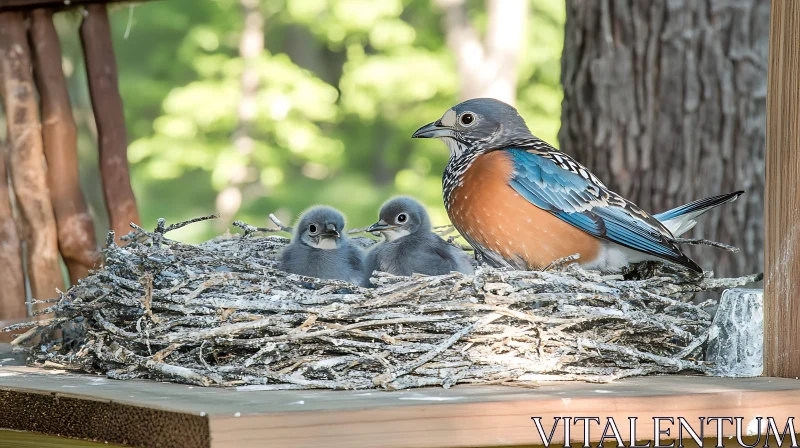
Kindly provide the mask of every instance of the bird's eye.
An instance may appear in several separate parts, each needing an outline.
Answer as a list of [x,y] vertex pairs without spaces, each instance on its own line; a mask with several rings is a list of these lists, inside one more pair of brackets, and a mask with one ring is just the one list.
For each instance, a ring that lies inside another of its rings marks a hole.
[[397,222],[402,223],[406,222],[408,218],[408,216],[406,213],[402,213],[397,216]]
[[313,224],[310,224],[308,229],[310,234],[315,234],[318,232],[318,228],[317,225]]
[[461,125],[467,127],[471,126],[475,121],[475,116],[473,113],[467,112],[461,115],[459,120]]

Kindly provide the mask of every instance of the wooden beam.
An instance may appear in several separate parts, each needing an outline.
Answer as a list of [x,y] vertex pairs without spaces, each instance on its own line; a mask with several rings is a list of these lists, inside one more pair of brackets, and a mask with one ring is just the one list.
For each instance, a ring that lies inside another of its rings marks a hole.
[[[21,243],[11,206],[8,174],[7,169],[8,149],[6,145],[0,143],[0,243],[0,276],[3,280],[3,285],[0,289],[0,321],[24,318],[27,314],[25,299],[25,282],[22,262]],[[6,339],[0,334],[0,342]]]
[[[54,10],[73,8],[78,5],[84,5],[92,3],[104,4],[113,3],[133,3],[129,0],[0,0],[0,12],[16,10],[30,10],[40,8],[46,8]],[[136,3],[138,3],[151,0],[137,0]]]
[[35,62],[34,69],[42,107],[43,137],[45,156],[47,160],[47,177],[57,225],[59,249],[69,272],[71,283],[76,284],[79,279],[88,275],[88,271],[94,267],[98,256],[93,223],[79,183],[77,144],[77,129],[71,110],[66,81],[61,66],[61,51],[59,39],[52,20],[53,12],[47,9],[35,9],[31,15],[30,35]]
[[800,375],[800,126],[800,18],[800,2],[793,0],[772,0],[771,7],[770,40],[767,109],[765,220],[766,236],[765,261],[765,352],[764,375],[796,378]]
[[45,162],[38,109],[31,70],[31,62],[23,14],[12,12],[0,13],[0,93],[3,97],[8,127],[10,149],[9,166],[13,187],[21,215],[27,249],[27,266],[32,295],[36,299],[48,299],[56,297],[56,287],[63,290],[64,286],[59,262],[56,225],[47,186]]
[[131,187],[127,155],[127,138],[122,101],[118,90],[117,69],[113,50],[109,20],[105,5],[99,4],[87,5],[85,17],[80,27],[80,31],[88,77],[89,87],[99,139],[99,160],[105,200],[109,215],[109,221],[118,238],[126,234],[131,230],[129,224],[133,222],[139,224],[140,220],[134,195]]
[[[698,434],[710,439],[703,446],[716,447],[717,423],[699,421],[700,416],[741,416],[744,433],[757,415],[763,417],[762,425],[750,425],[761,433],[759,446],[765,445],[766,417],[772,417],[780,432],[790,416],[795,418],[794,429],[798,429],[796,416],[800,413],[800,382],[793,379],[759,378],[730,378],[672,375],[629,378],[606,384],[575,382],[542,382],[537,389],[502,386],[480,386],[458,385],[448,389],[438,387],[397,391],[263,390],[270,387],[207,388],[140,380],[119,381],[99,379],[96,375],[68,374],[15,365],[13,361],[0,367],[0,419],[4,428],[74,437],[137,446],[239,448],[320,448],[384,447],[389,448],[521,447],[542,446],[541,438],[531,417],[539,417],[547,435],[558,417],[597,416],[601,423],[593,423],[589,436],[592,447],[597,446],[608,418],[612,416],[627,447],[631,439],[645,441],[654,439],[654,417],[671,417],[674,421],[662,420],[659,428],[670,431],[655,438],[668,442],[678,436],[677,417],[683,417]],[[583,446],[583,422],[573,422],[570,438],[573,448]],[[564,446],[563,419],[554,433],[551,448]],[[723,422],[720,434],[726,439],[737,435],[734,422]],[[630,435],[629,417],[637,417],[635,438]],[[730,446],[738,446],[734,440],[723,440]],[[0,360],[5,356],[0,343]],[[746,443],[756,445],[755,437]],[[775,434],[769,436],[771,447]]]

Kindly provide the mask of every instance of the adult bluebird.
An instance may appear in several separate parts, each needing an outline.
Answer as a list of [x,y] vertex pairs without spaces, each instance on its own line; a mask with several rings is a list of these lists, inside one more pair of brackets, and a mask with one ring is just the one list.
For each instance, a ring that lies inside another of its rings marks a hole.
[[409,276],[415,273],[429,275],[441,275],[456,271],[469,274],[473,272],[469,257],[466,253],[450,244],[432,232],[430,221],[426,210],[419,202],[409,197],[396,197],[384,203],[379,212],[379,221],[368,228],[368,232],[379,232],[384,235],[385,241],[374,246],[367,254],[365,261],[365,275],[368,279],[375,270],[397,275]]
[[315,206],[304,212],[293,230],[294,234],[291,242],[284,250],[281,256],[281,269],[287,272],[324,279],[337,279],[347,281],[354,284],[363,285],[363,251],[352,243],[343,232],[345,224],[344,216],[336,209],[325,206]]
[[695,218],[710,208],[736,198],[741,192],[694,202],[662,214],[663,223],[630,201],[611,191],[585,167],[531,133],[523,119],[513,107],[498,100],[481,98],[465,101],[447,110],[440,119],[422,127],[413,134],[413,138],[440,138],[450,150],[450,158],[443,175],[443,197],[448,214],[455,227],[489,264],[520,269],[541,269],[558,259],[577,253],[582,267],[609,272],[618,271],[627,264],[649,260],[667,261],[701,273],[700,266],[680,251],[674,232],[692,226]]

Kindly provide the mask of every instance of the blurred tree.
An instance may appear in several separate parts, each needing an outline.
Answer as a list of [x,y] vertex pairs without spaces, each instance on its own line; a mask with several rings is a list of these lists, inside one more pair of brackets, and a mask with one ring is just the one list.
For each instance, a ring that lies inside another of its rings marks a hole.
[[712,0],[594,1],[568,0],[562,71],[564,94],[560,147],[581,161],[614,190],[651,212],[659,212],[702,197],[743,189],[748,191],[739,201],[706,214],[693,232],[695,236],[709,238],[739,246],[743,254],[717,253],[709,257],[708,248],[689,248],[699,261],[713,259],[714,263],[699,263],[723,276],[763,271],[763,212],[766,90],[768,50],[769,0],[745,0],[727,3]]
[[522,49],[525,43],[525,37],[529,14],[529,0],[487,0],[488,22],[485,40],[481,41],[478,31],[468,18],[466,0],[436,0],[437,6],[443,10],[445,17],[444,23],[447,37],[447,44],[456,57],[460,86],[460,100],[481,97],[497,98],[512,105],[516,103],[519,63]]
[[241,206],[242,198],[240,186],[247,178],[248,171],[252,168],[251,158],[255,145],[254,138],[250,135],[257,110],[257,96],[259,85],[258,60],[264,50],[264,18],[259,7],[259,0],[240,0],[244,22],[239,44],[239,55],[243,63],[241,75],[241,90],[239,103],[237,111],[238,121],[237,127],[233,134],[233,146],[239,154],[249,161],[236,173],[232,173],[228,181],[229,185],[218,194],[216,200],[216,207],[220,214],[222,224],[229,222]]
[[[352,227],[374,223],[379,205],[393,194],[413,194],[427,205],[436,224],[448,222],[441,200],[441,174],[449,154],[440,143],[410,140],[411,133],[419,126],[438,117],[458,100],[459,76],[457,59],[446,43],[443,12],[432,0],[219,0],[215,1],[171,0],[115,9],[112,16],[115,46],[131,144],[129,151],[134,187],[144,223],[153,223],[158,216],[174,221],[229,208],[231,217],[266,226],[271,211],[287,222],[311,204],[326,203],[345,211]],[[529,26],[513,31],[521,41],[514,75],[518,108],[540,136],[554,140],[559,126],[561,91],[559,75],[565,11],[563,2],[527,1]],[[93,209],[102,211],[102,196],[96,191],[96,154],[91,147],[93,127],[78,43],[74,37],[80,14],[74,13],[59,18],[59,30],[65,50],[65,65],[80,132],[81,180]],[[462,6],[469,23],[478,34],[489,36],[490,2],[472,0]],[[192,243],[220,232],[212,223],[182,228],[176,238]],[[258,34],[263,38],[263,51],[245,51],[244,42],[258,43]],[[103,233],[107,225],[98,219],[97,231]],[[219,220],[225,228],[231,219]]]

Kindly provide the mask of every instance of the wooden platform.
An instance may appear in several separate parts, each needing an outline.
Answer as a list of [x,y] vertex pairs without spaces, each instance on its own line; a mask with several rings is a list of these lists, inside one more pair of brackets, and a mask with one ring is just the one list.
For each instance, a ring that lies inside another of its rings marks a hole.
[[[774,416],[782,429],[788,416],[800,416],[800,380],[771,378],[733,379],[681,376],[635,378],[610,384],[566,383],[547,383],[536,389],[459,386],[447,390],[436,388],[396,391],[265,391],[252,388],[232,389],[203,388],[149,381],[114,381],[103,377],[24,367],[19,358],[10,355],[7,344],[0,349],[0,429],[12,429],[138,446],[185,447],[386,447],[456,447],[541,445],[541,440],[530,417],[540,416],[546,428],[552,427],[554,416],[583,416],[614,417],[625,440],[628,436],[628,416],[639,417],[639,439],[652,438],[652,417],[682,416],[695,425],[699,416],[740,416],[748,423],[756,416]],[[572,439],[582,440],[581,425],[574,427]],[[732,425],[725,425],[725,436],[735,436]],[[591,439],[598,440],[603,429],[595,427]],[[555,441],[563,440],[560,426],[555,435]],[[714,436],[715,427],[708,427],[706,436]]]

